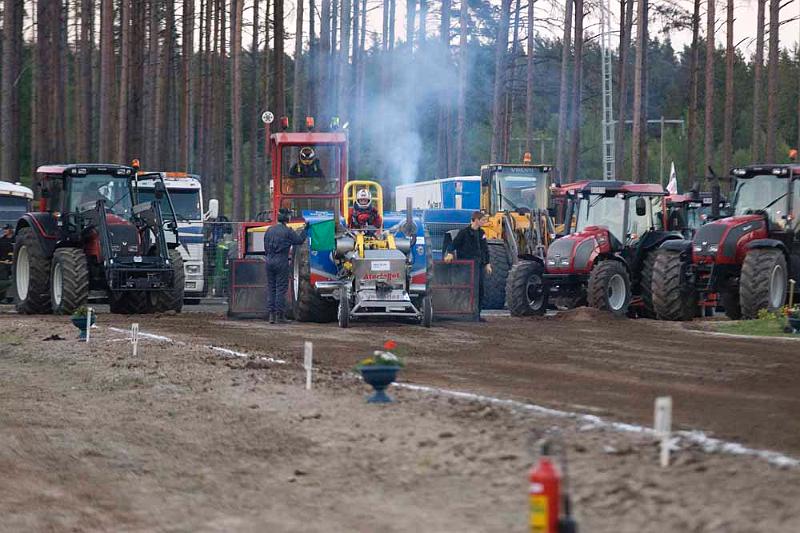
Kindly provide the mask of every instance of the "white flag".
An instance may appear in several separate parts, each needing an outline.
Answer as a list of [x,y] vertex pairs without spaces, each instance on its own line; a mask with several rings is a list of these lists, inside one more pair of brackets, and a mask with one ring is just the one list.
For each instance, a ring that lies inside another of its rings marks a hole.
[[666,187],[667,191],[671,194],[678,194],[678,188],[677,177],[674,162],[672,162],[671,165],[670,175],[670,179]]

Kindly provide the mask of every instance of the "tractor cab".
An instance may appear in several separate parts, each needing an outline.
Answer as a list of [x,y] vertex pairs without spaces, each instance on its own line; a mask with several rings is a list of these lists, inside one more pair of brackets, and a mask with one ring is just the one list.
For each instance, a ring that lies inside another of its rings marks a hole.
[[547,209],[549,198],[549,183],[552,167],[548,165],[514,164],[493,164],[482,166],[481,171],[481,209],[492,215],[505,212],[530,212],[537,209]]
[[724,218],[730,214],[730,205],[723,196],[718,199],[719,215],[715,217],[713,206],[713,194],[709,192],[701,192],[694,190],[684,194],[674,194],[667,196],[668,228],[681,233],[689,240],[701,226],[718,218]]
[[277,211],[282,208],[290,209],[295,219],[303,219],[303,213],[323,211],[332,212],[337,209],[348,174],[346,133],[340,132],[309,132],[297,133],[284,132],[271,135],[270,148],[272,160],[272,183],[273,193],[272,220],[277,220]]

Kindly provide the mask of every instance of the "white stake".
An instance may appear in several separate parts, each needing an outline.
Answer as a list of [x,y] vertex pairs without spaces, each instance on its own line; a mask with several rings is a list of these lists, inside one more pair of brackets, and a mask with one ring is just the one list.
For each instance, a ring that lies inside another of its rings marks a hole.
[[669,445],[670,445],[671,422],[672,406],[672,400],[670,396],[657,397],[655,401],[655,413],[654,430],[658,438],[660,438],[660,463],[663,468],[669,465],[670,453]]
[[87,344],[90,340],[91,325],[92,323],[93,308],[89,307],[88,309],[87,307],[87,317],[86,338],[86,339]]
[[309,341],[304,341],[304,367],[306,371],[306,390],[311,390],[312,375],[313,361],[313,343]]
[[139,323],[132,323],[131,328],[132,354],[135,358],[138,354],[139,327]]

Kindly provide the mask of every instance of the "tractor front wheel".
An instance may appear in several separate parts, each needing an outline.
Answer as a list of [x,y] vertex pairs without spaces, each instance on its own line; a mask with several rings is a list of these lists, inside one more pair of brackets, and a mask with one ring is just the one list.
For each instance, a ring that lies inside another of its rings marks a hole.
[[183,260],[178,249],[174,249],[169,251],[169,256],[173,271],[173,286],[167,290],[159,291],[152,291],[147,293],[149,304],[153,312],[162,312],[173,311],[180,313],[184,303],[185,275]]
[[16,310],[22,314],[42,314],[51,312],[50,293],[50,259],[46,254],[32,227],[25,227],[18,232],[15,238],[12,273],[12,277],[15,281],[16,299]]
[[89,294],[89,271],[86,256],[82,249],[76,248],[61,248],[54,252],[51,269],[50,297],[53,314],[71,314],[87,303]]
[[483,279],[484,283],[482,309],[502,309],[505,307],[506,293],[506,284],[510,267],[511,267],[506,247],[502,242],[498,244],[489,244],[488,246],[490,263],[492,268],[492,274],[484,274]]
[[621,262],[614,260],[603,260],[592,269],[589,280],[587,293],[589,306],[602,310],[608,311],[618,316],[626,316],[631,298],[631,287],[630,278],[626,268]]
[[687,264],[681,257],[679,252],[667,250],[660,250],[657,255],[652,275],[652,296],[653,308],[658,319],[676,321],[691,321],[695,315],[697,300],[696,291],[688,282],[686,274]]
[[349,328],[350,312],[350,304],[347,288],[341,288],[339,295],[339,299],[337,313],[338,324],[340,328]]
[[520,316],[541,315],[546,312],[548,301],[547,289],[544,283],[544,267],[539,261],[521,261],[514,265],[509,273],[506,286],[506,295],[508,308],[512,316]]
[[788,284],[788,274],[786,258],[780,249],[755,249],[748,252],[744,260],[741,272],[739,292],[742,315],[744,319],[752,319],[757,317],[759,310],[764,309],[774,312],[780,309],[785,303]]
[[645,255],[642,262],[639,286],[639,292],[643,303],[644,309],[643,315],[647,318],[655,318],[656,314],[654,310],[653,295],[653,284],[655,264],[659,254],[659,250],[652,250]]
[[740,320],[742,317],[742,310],[740,302],[740,297],[738,287],[733,287],[720,291],[719,295],[721,304],[727,317],[732,320]]

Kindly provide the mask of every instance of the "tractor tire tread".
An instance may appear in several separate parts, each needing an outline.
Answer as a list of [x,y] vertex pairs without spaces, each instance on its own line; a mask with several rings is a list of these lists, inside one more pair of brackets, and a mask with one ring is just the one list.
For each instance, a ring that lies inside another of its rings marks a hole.
[[696,293],[693,287],[685,287],[682,283],[682,272],[685,266],[679,252],[667,250],[660,250],[656,254],[653,270],[652,293],[653,308],[656,316],[659,320],[678,321],[691,321],[695,314]]
[[78,248],[61,248],[54,251],[53,262],[60,261],[62,268],[62,298],[60,307],[56,309],[54,304],[53,313],[58,314],[71,314],[88,302],[89,290],[89,271],[86,256],[83,250]]
[[26,245],[29,249],[28,257],[30,266],[28,296],[24,301],[19,300],[19,295],[15,293],[16,309],[19,314],[51,314],[50,285],[50,278],[51,258],[47,257],[35,233],[35,228],[25,227],[18,232],[15,241],[12,275],[12,280],[16,281],[17,254],[20,247]]
[[174,274],[174,280],[173,285],[170,289],[163,291],[158,291],[151,294],[149,298],[152,312],[162,312],[173,311],[180,313],[184,304],[185,274],[183,260],[179,250],[174,249],[169,252],[170,262],[173,268]]
[[527,294],[528,281],[531,275],[538,272],[543,280],[544,268],[542,264],[536,261],[521,261],[512,267],[508,275],[506,286],[506,294],[507,306],[512,316],[529,316],[538,314],[542,314],[546,311],[547,305],[546,299],[540,310],[532,310],[529,304]]
[[506,301],[506,284],[509,272],[511,267],[505,245],[501,244],[489,244],[488,246],[490,263],[492,268],[492,274],[483,276],[484,283],[482,309],[504,309]]
[[299,283],[299,294],[295,296],[293,311],[294,319],[303,322],[327,323],[337,321],[338,315],[338,304],[336,300],[328,300],[321,298],[312,285],[310,279],[310,270],[309,247],[307,243],[298,247],[295,257],[295,260],[300,262],[299,267],[300,276]]
[[782,265],[784,272],[788,272],[785,257],[782,251],[775,249],[755,249],[748,252],[743,262],[739,283],[739,297],[742,318],[747,319],[757,318],[759,310],[766,309],[772,312],[777,310],[770,307],[769,297],[772,269],[778,262]]
[[[589,306],[599,310],[608,311],[623,316],[627,314],[630,300],[630,278],[626,268],[620,261],[611,259],[599,261],[592,270],[589,279],[587,289],[587,302]],[[627,282],[627,286],[628,294],[627,298],[628,302],[619,310],[615,312],[608,306],[607,289],[608,282],[614,274],[621,274]]]

